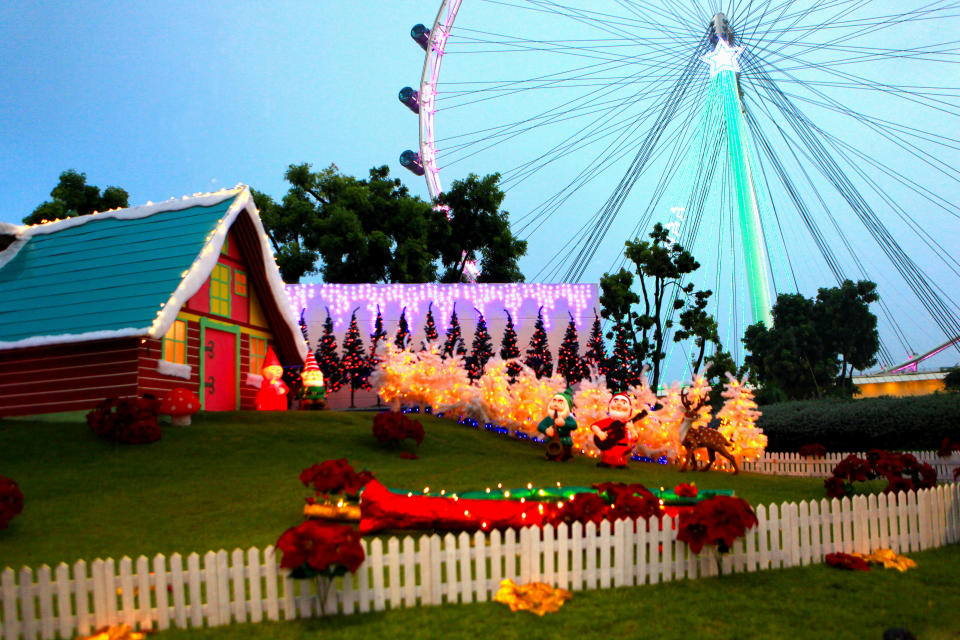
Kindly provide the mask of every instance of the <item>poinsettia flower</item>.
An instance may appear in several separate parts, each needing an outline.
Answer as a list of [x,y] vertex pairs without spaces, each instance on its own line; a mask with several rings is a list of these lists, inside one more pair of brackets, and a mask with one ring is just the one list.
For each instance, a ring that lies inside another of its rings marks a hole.
[[870,570],[869,564],[861,558],[851,554],[839,552],[826,555],[825,560],[827,565],[832,567],[849,570],[866,571]]
[[846,494],[846,487],[843,479],[836,476],[832,476],[825,481],[824,484],[826,491],[827,497],[832,498],[843,498]]
[[687,543],[691,551],[695,554],[699,554],[705,544],[707,544],[709,536],[707,523],[701,521],[697,514],[690,512],[683,512],[679,517],[677,539]]
[[887,486],[884,490],[884,493],[898,493],[904,490],[904,492],[914,490],[914,482],[908,478],[897,476],[889,477],[889,482]]
[[685,483],[681,483],[676,485],[674,489],[674,493],[679,497],[696,497],[698,494],[698,490],[694,484]]

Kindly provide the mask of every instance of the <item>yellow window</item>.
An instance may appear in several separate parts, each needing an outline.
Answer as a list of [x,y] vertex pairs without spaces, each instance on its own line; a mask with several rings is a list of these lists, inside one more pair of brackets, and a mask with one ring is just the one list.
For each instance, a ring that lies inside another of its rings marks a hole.
[[231,295],[230,282],[231,268],[221,264],[217,264],[214,269],[211,275],[210,292],[210,313],[230,317],[230,299]]
[[234,292],[238,295],[246,297],[247,295],[247,275],[242,271],[238,270],[234,270]]
[[176,320],[165,335],[163,341],[163,359],[170,362],[178,364],[186,364],[186,322],[181,320]]
[[262,370],[263,365],[267,349],[267,339],[250,336],[250,373],[260,375]]

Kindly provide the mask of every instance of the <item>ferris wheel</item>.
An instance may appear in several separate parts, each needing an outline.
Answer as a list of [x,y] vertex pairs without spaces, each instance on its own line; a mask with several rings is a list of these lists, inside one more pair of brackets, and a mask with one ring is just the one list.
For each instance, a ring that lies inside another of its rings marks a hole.
[[425,51],[419,86],[402,88],[398,99],[418,116],[419,147],[401,154],[401,164],[423,178],[433,199],[447,182],[472,173],[500,173],[514,230],[531,245],[523,270],[534,280],[591,281],[624,265],[623,241],[645,235],[657,221],[698,258],[697,288],[710,288],[723,343],[736,355],[745,326],[768,318],[776,294],[798,292],[808,296],[845,280],[873,279],[880,293],[881,364],[889,368],[932,347],[956,344],[960,327],[960,87],[960,1],[824,0],[441,0],[432,26],[416,25],[410,35]]

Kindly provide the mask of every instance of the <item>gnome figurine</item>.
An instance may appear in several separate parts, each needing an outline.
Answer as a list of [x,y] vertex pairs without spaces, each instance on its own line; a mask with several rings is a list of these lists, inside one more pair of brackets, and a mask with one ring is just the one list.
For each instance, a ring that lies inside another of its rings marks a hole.
[[256,397],[256,406],[258,410],[287,410],[287,398],[288,388],[282,380],[283,370],[272,348],[268,347],[262,370],[263,381]]
[[323,375],[319,368],[314,355],[311,351],[308,351],[304,367],[301,375],[302,385],[299,391],[298,396],[301,401],[301,407],[309,409],[323,409],[327,407],[326,398],[326,390]]
[[633,410],[631,397],[625,393],[618,393],[612,396],[608,406],[608,416],[592,424],[590,428],[594,435],[594,442],[601,454],[601,460],[597,465],[603,467],[626,468],[630,453],[637,438],[637,434],[633,422],[645,415],[645,411],[635,416]]
[[566,461],[572,457],[572,440],[571,435],[577,428],[577,423],[571,412],[573,407],[572,392],[569,388],[563,392],[553,395],[548,403],[547,410],[548,415],[538,424],[538,431],[549,438],[546,455],[546,461]]

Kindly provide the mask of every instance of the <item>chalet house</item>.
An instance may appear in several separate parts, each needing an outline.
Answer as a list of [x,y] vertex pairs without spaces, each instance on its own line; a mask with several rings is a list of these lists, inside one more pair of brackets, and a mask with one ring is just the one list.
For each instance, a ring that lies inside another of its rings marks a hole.
[[302,365],[307,350],[248,187],[241,187],[210,194],[28,226],[0,225],[0,416],[24,415],[90,408],[103,398],[153,394],[158,396],[179,385],[197,393],[205,410],[253,409],[266,347],[271,346],[284,366]]

